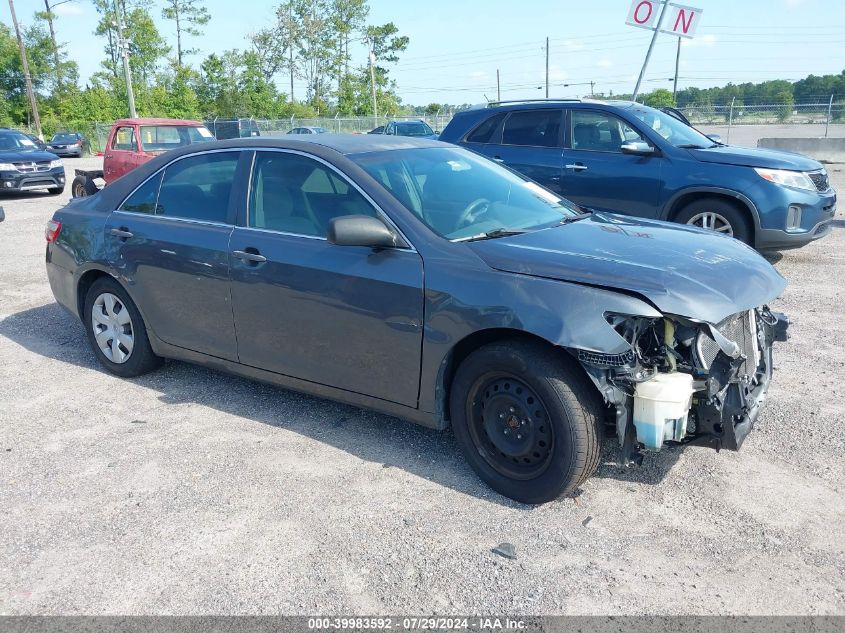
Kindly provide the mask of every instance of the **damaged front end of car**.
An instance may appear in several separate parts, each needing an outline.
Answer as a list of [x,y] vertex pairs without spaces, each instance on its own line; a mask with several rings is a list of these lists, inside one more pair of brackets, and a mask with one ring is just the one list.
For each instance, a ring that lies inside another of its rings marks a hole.
[[772,374],[772,348],[774,343],[787,340],[789,322],[786,316],[763,306],[731,315],[716,325],[674,315],[665,315],[661,318],[605,313],[605,320],[630,346],[624,353],[606,354],[580,350],[576,352],[579,361],[615,413],[615,425],[626,466],[642,462],[642,449],[658,451],[666,444],[697,444],[719,449],[738,450],[753,427],[764,403]]

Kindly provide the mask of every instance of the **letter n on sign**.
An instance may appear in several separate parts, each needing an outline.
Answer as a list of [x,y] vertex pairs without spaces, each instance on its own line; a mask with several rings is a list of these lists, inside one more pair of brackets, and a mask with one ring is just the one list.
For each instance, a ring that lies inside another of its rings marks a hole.
[[630,7],[626,24],[652,30],[656,28],[657,19],[662,8],[662,2],[659,0],[633,0]]
[[693,38],[699,22],[702,10],[694,7],[670,3],[667,12],[660,30],[664,33],[687,38]]

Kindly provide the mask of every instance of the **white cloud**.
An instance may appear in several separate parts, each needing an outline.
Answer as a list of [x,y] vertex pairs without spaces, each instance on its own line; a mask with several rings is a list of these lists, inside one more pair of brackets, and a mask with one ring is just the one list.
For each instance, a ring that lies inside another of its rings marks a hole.
[[471,73],[470,72],[469,78],[474,80],[478,80],[485,79],[489,77],[489,73],[484,71],[476,71]]
[[66,2],[55,7],[53,11],[56,15],[60,16],[79,15],[84,13],[84,10],[82,6],[76,2]]
[[707,47],[714,46],[717,41],[717,37],[713,34],[703,34],[705,35],[698,36],[692,39],[683,39],[681,44],[685,47],[699,47],[703,46]]
[[609,59],[603,58],[605,59],[601,59],[596,63],[596,67],[608,69],[606,68],[612,68],[614,65],[613,61]]

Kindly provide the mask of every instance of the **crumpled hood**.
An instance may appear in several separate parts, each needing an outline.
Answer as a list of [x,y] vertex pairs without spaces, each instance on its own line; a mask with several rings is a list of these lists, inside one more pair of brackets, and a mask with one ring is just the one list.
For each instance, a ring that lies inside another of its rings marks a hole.
[[594,212],[591,217],[570,224],[514,236],[468,243],[470,247],[491,267],[498,270],[634,292],[646,298],[664,313],[673,314],[716,324],[728,316],[772,301],[780,295],[787,282],[762,256],[744,244],[731,238],[698,228],[664,222]]
[[693,157],[702,162],[725,164],[731,165],[802,171],[810,171],[822,169],[822,164],[803,155],[777,150],[758,148],[749,148],[733,146],[717,146],[712,148],[702,149],[692,149],[688,150]]

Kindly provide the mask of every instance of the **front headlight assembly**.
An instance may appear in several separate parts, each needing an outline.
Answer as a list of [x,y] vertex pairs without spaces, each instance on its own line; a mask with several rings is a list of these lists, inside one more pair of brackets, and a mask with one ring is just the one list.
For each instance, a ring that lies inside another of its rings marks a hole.
[[816,186],[807,174],[803,172],[777,169],[754,168],[755,172],[761,177],[766,180],[779,185],[804,190],[813,191],[817,191]]
[[56,168],[63,167],[63,162],[61,159],[57,159],[50,162],[49,167],[49,169],[54,169]]
[[0,163],[0,171],[17,171],[17,168],[11,163]]

